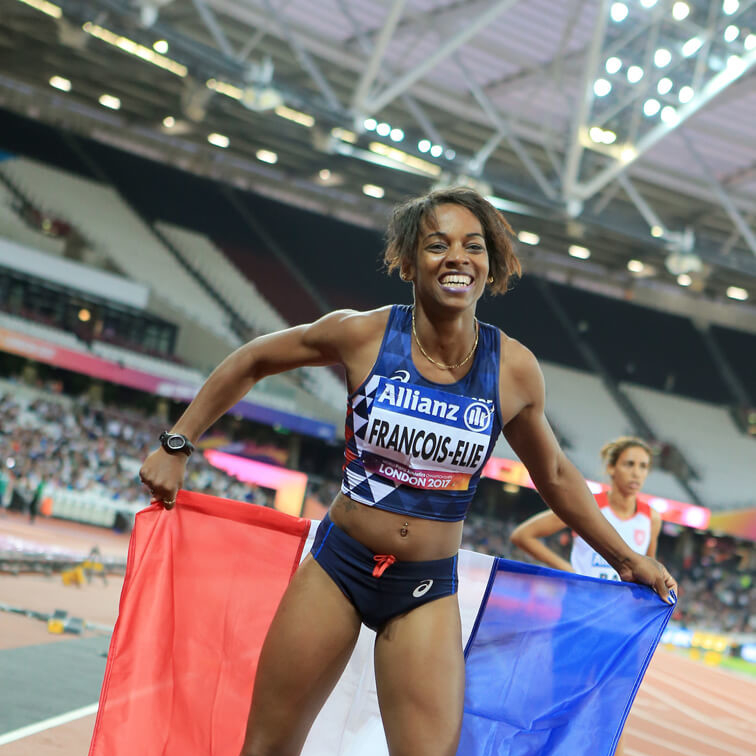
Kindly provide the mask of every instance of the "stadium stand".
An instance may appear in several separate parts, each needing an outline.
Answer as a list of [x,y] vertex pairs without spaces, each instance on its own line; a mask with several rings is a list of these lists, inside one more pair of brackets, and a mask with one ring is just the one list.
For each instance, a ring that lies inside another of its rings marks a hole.
[[84,235],[124,273],[134,279],[152,286],[154,296],[164,297],[189,318],[198,321],[230,345],[237,346],[240,342],[230,327],[227,314],[170,254],[138,216],[131,212],[112,188],[99,183],[53,169],[30,160],[19,158],[4,161],[0,167],[2,173],[37,205],[85,231]]
[[702,499],[714,509],[730,509],[753,505],[756,479],[754,440],[739,431],[726,408],[708,403],[668,394],[635,385],[625,384],[623,388],[643,410],[658,431],[658,437],[672,440],[693,464],[700,478],[691,483],[700,493]]

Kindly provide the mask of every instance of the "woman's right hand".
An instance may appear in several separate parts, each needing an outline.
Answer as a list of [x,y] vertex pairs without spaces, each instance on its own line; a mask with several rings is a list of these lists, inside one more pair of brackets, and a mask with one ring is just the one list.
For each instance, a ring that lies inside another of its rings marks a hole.
[[174,507],[178,490],[182,487],[187,458],[184,454],[169,454],[163,448],[158,448],[147,457],[140,470],[139,477],[150,491],[152,499],[161,503],[166,510]]

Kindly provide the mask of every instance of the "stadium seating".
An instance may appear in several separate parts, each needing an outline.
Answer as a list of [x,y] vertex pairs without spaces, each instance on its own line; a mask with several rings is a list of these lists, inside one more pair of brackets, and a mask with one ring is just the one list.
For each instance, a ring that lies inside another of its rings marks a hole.
[[[680,449],[702,478],[692,484],[701,497],[705,505],[717,510],[753,505],[756,488],[756,449],[753,440],[738,431],[726,408],[665,393],[634,385],[624,384],[623,388],[641,410],[660,439],[669,439]],[[649,482],[647,489],[652,490]]]
[[89,242],[111,259],[114,264],[128,276],[151,286],[154,297],[163,297],[189,318],[200,322],[229,344],[236,346],[240,341],[229,326],[229,318],[222,308],[170,253],[136,214],[132,212],[112,188],[94,181],[60,171],[23,158],[5,160],[0,166],[0,171],[38,206],[77,227]]
[[63,239],[46,235],[40,230],[36,230],[23,221],[16,211],[15,198],[9,189],[0,180],[0,239],[6,239],[37,250],[59,255],[63,254],[65,243]]

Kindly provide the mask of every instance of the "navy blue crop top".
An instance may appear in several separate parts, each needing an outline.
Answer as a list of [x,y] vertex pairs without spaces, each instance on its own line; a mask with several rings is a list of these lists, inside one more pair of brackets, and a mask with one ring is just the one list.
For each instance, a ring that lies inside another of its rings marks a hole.
[[500,333],[496,327],[479,323],[479,341],[472,368],[464,378],[453,384],[439,384],[427,380],[419,374],[411,358],[412,332],[412,308],[395,304],[391,310],[379,355],[368,378],[348,397],[345,433],[346,442],[341,491],[344,495],[363,504],[415,517],[453,522],[464,519],[476,489],[483,467],[490,456],[501,429],[499,394]]

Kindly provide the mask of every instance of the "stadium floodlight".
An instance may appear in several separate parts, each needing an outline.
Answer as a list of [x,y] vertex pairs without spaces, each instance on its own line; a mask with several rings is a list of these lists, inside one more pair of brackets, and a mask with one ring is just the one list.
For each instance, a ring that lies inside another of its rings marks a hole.
[[47,15],[57,19],[61,18],[62,14],[62,10],[60,6],[56,5],[45,0],[21,0],[19,1]]
[[350,130],[339,127],[333,127],[330,132],[333,137],[344,142],[351,144],[355,144],[358,139],[357,134]]
[[98,101],[102,106],[114,110],[119,110],[121,106],[121,102],[119,98],[113,95],[104,93],[99,97]]
[[327,181],[331,179],[332,173],[329,169],[325,168],[320,170],[318,174],[320,179],[323,181]]
[[437,144],[431,145],[430,152],[431,156],[435,158],[441,157],[444,151],[442,146]]
[[626,164],[632,162],[637,156],[637,150],[633,145],[628,145],[623,147],[620,153],[620,163]]
[[603,78],[600,78],[595,81],[594,86],[594,92],[596,96],[600,97],[604,97],[610,93],[612,88],[611,84],[608,80]]
[[749,295],[747,290],[741,287],[735,286],[729,286],[726,291],[727,297],[740,301],[745,301],[748,299]]
[[691,285],[693,281],[692,277],[688,273],[683,273],[677,276],[677,282],[680,286],[687,287]]
[[315,123],[315,119],[312,115],[296,110],[285,105],[281,104],[274,108],[275,115],[298,124],[307,128],[311,128]]
[[372,118],[366,118],[363,123],[363,127],[368,131],[373,131],[377,128],[377,123],[376,119]]
[[270,164],[274,164],[278,162],[278,155],[273,151],[265,149],[259,149],[256,153],[256,158],[262,162]]
[[616,2],[612,4],[610,11],[610,15],[613,21],[617,23],[624,21],[627,17],[629,12],[627,5],[623,2]]
[[85,22],[82,27],[83,31],[92,36],[127,53],[132,55],[183,78],[187,76],[188,70],[186,66],[151,49],[142,45],[131,39],[113,32],[96,24]]
[[152,46],[155,51],[160,54],[164,54],[168,52],[169,48],[169,44],[165,39],[161,39],[155,41]]
[[607,129],[608,130],[603,130],[602,138],[601,141],[605,144],[609,145],[613,144],[616,140],[617,136],[615,132]]
[[689,39],[683,44],[682,49],[682,54],[686,57],[690,57],[696,53],[703,45],[703,40],[699,37],[694,37]]
[[615,74],[621,69],[622,65],[621,59],[615,56],[611,56],[613,57],[608,58],[605,64],[605,68],[608,74]]
[[169,129],[174,127],[176,123],[175,117],[171,116],[167,116],[163,119],[162,123],[164,127]]
[[363,193],[368,196],[379,199],[383,198],[385,194],[384,188],[380,186],[372,184],[365,184],[362,188]]
[[756,34],[751,33],[747,35],[744,41],[744,46],[746,51],[750,51],[756,48]]
[[671,106],[665,106],[661,112],[661,118],[664,123],[668,125],[672,125],[676,124],[679,120],[679,116],[675,108]]
[[659,0],[640,0],[642,8],[649,9],[655,6],[658,1]]
[[683,104],[689,102],[693,97],[695,93],[694,89],[689,86],[683,86],[680,90],[678,94],[679,101]]
[[395,142],[401,142],[404,138],[404,133],[402,129],[398,128],[392,128],[389,134],[390,139]]
[[658,225],[653,225],[650,229],[650,233],[652,237],[657,238],[664,236],[664,228]]
[[230,142],[229,138],[225,135],[218,133],[214,132],[207,135],[207,141],[211,144],[218,147],[222,148],[226,148],[229,146]]
[[732,15],[738,10],[740,5],[739,0],[723,0],[722,7],[723,12],[727,15]]
[[390,124],[383,122],[377,124],[376,129],[376,133],[380,136],[385,137],[389,135],[391,131],[391,127]]
[[627,268],[630,272],[638,274],[643,272],[645,268],[644,262],[636,259],[632,259],[627,262]]
[[672,57],[671,53],[668,49],[664,48],[660,48],[655,51],[654,58],[654,63],[658,68],[662,68],[667,66],[671,61]]
[[535,233],[527,231],[520,231],[517,236],[520,241],[525,244],[532,245],[537,245],[540,241],[540,236]]
[[648,117],[652,117],[656,115],[661,108],[661,106],[658,100],[652,98],[645,101],[643,106],[643,110],[644,114]]
[[423,139],[418,142],[418,150],[422,153],[426,153],[432,148],[432,144],[428,139]]
[[441,173],[441,168],[437,165],[392,146],[386,144],[382,142],[372,142],[368,145],[370,151],[387,159],[392,162],[385,164],[386,166],[415,173],[434,177],[438,177]]
[[589,249],[583,246],[577,245],[571,245],[568,250],[569,255],[575,258],[584,260],[590,258],[591,254]]
[[738,26],[732,24],[727,26],[723,34],[725,41],[729,43],[734,42],[738,38],[740,34],[740,30]]
[[630,83],[634,84],[640,81],[643,77],[644,73],[643,68],[637,65],[631,65],[627,71],[627,78]]
[[657,90],[659,94],[664,95],[669,93],[673,87],[673,81],[667,77],[663,77],[657,84]]
[[672,14],[674,19],[678,21],[681,21],[687,18],[690,12],[690,7],[687,2],[682,2],[684,1],[680,0],[674,3],[672,10]]
[[49,79],[49,83],[52,87],[57,89],[61,91],[68,92],[71,90],[71,84],[70,80],[58,75],[54,75]]

